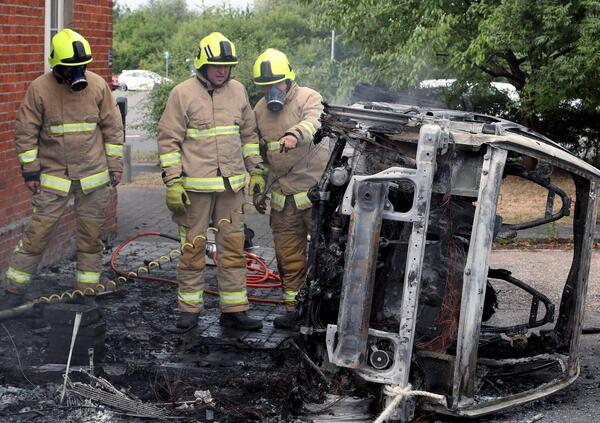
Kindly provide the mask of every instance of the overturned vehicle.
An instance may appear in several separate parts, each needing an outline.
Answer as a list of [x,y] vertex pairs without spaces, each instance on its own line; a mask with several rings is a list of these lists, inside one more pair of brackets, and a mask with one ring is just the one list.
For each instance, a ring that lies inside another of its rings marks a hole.
[[[333,144],[332,153],[320,183],[309,192],[314,205],[307,285],[300,295],[302,321],[300,332],[310,357],[319,367],[326,391],[333,393],[343,383],[359,386],[374,397],[380,421],[411,421],[417,408],[454,416],[477,417],[541,398],[571,384],[579,374],[578,354],[596,216],[600,172],[545,137],[515,123],[485,115],[388,103],[362,102],[349,107],[327,106],[323,118],[323,128],[316,139],[328,137]],[[519,231],[555,221],[573,214],[573,258],[559,304],[555,305],[541,289],[534,288],[508,269],[490,267],[493,241],[515,237]],[[497,212],[501,184],[508,175],[547,190],[547,202],[538,217],[525,222],[507,224]],[[498,284],[508,284],[528,299],[524,318],[493,319],[500,301]],[[575,185],[575,199],[550,180],[548,169],[560,169]],[[336,378],[346,382],[330,383]],[[505,380],[500,387],[494,381]]]

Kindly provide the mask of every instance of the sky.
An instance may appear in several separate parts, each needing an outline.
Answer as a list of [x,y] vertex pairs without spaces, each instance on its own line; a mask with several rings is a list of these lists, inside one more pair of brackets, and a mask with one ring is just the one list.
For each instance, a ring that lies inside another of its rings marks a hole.
[[[236,8],[246,8],[248,5],[252,7],[254,3],[254,0],[186,0],[188,6],[190,10],[202,10],[203,6],[205,7],[218,6],[229,5]],[[148,3],[148,0],[112,0],[117,2],[121,5],[130,7],[132,9],[144,4]]]

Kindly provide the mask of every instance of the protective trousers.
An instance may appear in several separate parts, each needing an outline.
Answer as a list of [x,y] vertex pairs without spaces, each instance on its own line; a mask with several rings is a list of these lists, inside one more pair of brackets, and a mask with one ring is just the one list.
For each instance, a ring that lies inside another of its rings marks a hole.
[[304,282],[306,275],[307,247],[307,235],[311,232],[312,222],[312,208],[301,210],[297,208],[292,196],[287,196],[283,210],[279,211],[271,210],[270,221],[274,240],[276,257],[284,291],[284,301],[289,312],[295,308],[297,294]]
[[42,190],[32,196],[33,214],[25,229],[24,235],[16,247],[5,276],[5,288],[9,291],[15,293],[24,291],[29,284],[63,212],[69,201],[70,197],[74,195],[74,207],[77,220],[77,265],[76,288],[83,291],[87,288],[95,288],[100,282],[102,259],[102,254],[104,247],[101,237],[102,228],[106,217],[106,209],[109,199],[109,188],[105,185],[87,194],[83,193],[79,181],[73,181],[68,195],[59,195],[48,191]]
[[177,267],[178,295],[179,310],[183,312],[199,313],[204,310],[203,302],[204,282],[203,273],[205,266],[206,240],[210,221],[216,230],[215,237],[217,252],[217,275],[221,312],[239,312],[249,310],[246,286],[246,261],[244,255],[243,208],[244,194],[243,190],[234,193],[227,184],[225,192],[202,193],[187,191],[192,205],[186,206],[186,213],[181,216],[174,215],[173,220],[179,227],[182,246],[182,255]]

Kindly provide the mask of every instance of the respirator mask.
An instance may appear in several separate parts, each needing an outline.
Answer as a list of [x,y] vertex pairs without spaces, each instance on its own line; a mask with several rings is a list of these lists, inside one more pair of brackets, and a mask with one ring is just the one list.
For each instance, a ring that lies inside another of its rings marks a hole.
[[268,110],[272,112],[278,112],[282,110],[284,106],[284,101],[287,90],[282,90],[278,89],[275,85],[270,85],[266,94],[265,93],[265,98],[267,105]]
[[68,84],[73,91],[80,91],[86,88],[88,84],[85,75],[85,65],[78,66],[60,66],[55,69],[58,75],[58,79],[60,83],[64,82]]

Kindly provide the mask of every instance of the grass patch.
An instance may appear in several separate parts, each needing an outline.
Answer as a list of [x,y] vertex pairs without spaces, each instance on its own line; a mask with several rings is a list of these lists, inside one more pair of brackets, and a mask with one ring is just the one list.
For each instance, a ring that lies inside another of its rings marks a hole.
[[[532,182],[515,176],[508,176],[503,180],[498,204],[497,213],[503,217],[503,223],[521,223],[543,217],[545,212],[547,194],[547,190]],[[572,178],[568,173],[561,171],[555,171],[551,177],[551,182],[566,192],[571,198],[572,202],[570,212],[570,216],[565,217],[554,223],[547,225],[548,236],[550,237],[558,232],[556,225],[559,224],[572,223],[575,199],[575,186]],[[559,197],[555,196],[554,212],[558,212],[562,205]],[[600,214],[598,214],[596,222],[600,222]]]
[[160,172],[146,172],[138,175],[134,178],[131,184],[146,186],[162,186],[163,184],[162,178]]
[[[511,240],[498,240],[493,243],[493,250],[502,249],[530,250],[549,249],[571,250],[575,247],[572,239],[515,239]],[[594,241],[592,244],[592,248],[596,250],[600,248],[600,241]]]
[[154,162],[158,163],[159,161],[158,151],[151,151],[133,150],[132,155],[132,161],[135,162]]

